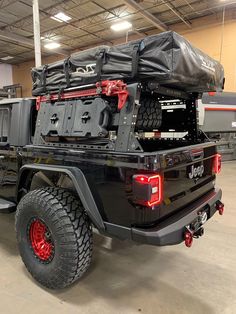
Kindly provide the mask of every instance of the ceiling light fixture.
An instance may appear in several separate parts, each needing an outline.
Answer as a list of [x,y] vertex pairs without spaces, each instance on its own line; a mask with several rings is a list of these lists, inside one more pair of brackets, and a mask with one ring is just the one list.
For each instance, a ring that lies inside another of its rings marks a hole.
[[51,49],[55,49],[60,47],[61,45],[58,43],[54,42],[50,42],[46,44],[45,43],[44,47],[51,50]]
[[5,61],[15,58],[12,56],[8,56],[0,58],[1,60]]
[[72,19],[71,17],[62,12],[60,12],[56,14],[52,16],[51,15],[51,19],[55,20],[61,23],[62,22],[67,22]]
[[111,25],[111,29],[114,31],[120,31],[127,30],[131,28],[132,28],[132,24],[131,23],[127,21],[125,21]]

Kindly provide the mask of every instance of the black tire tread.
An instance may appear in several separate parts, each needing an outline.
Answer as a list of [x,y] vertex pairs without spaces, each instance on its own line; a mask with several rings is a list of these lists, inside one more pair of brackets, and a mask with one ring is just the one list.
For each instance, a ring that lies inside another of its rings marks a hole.
[[71,284],[81,277],[86,271],[90,265],[91,261],[93,244],[92,239],[92,228],[89,219],[85,213],[82,204],[76,197],[66,190],[58,188],[47,187],[36,190],[30,192],[23,197],[18,206],[16,213],[16,231],[18,218],[26,203],[32,198],[37,202],[42,202],[49,215],[56,227],[58,234],[64,241],[60,240],[60,246],[66,246],[63,250],[63,254],[60,258],[62,265],[62,267],[53,280],[46,282],[35,277],[34,272],[30,270],[24,260],[25,266],[34,278],[46,287],[55,289],[59,288],[63,288]]
[[148,96],[150,97],[143,97],[140,102],[141,105],[138,112],[136,123],[136,130],[149,131],[154,131],[152,130],[157,129],[161,126],[162,120],[162,114],[161,105],[158,99],[153,97]]

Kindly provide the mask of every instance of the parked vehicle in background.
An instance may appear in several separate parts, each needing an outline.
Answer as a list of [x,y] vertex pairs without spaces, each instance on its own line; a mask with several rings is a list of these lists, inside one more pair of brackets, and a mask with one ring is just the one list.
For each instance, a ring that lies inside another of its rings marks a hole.
[[223,160],[232,160],[236,159],[236,93],[230,92],[219,92],[217,93],[204,93],[201,99],[198,100],[199,116],[199,126],[206,134],[212,141],[216,141],[218,148],[219,153],[221,154]]

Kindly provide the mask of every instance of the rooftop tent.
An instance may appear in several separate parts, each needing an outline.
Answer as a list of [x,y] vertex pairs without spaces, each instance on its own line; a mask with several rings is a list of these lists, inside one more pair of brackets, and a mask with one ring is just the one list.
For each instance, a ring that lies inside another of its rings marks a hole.
[[163,86],[182,90],[188,92],[193,92],[222,91],[224,83],[224,71],[221,64],[190,44],[186,39],[174,32],[169,31],[160,34],[146,37],[142,39],[123,44],[110,47],[108,46],[101,46],[73,54],[68,58],[55,63],[32,69],[33,91],[34,96],[41,95],[62,90],[70,87],[74,87],[86,84],[95,83],[100,80],[106,79],[110,80],[117,79],[121,79],[127,82],[154,81]]

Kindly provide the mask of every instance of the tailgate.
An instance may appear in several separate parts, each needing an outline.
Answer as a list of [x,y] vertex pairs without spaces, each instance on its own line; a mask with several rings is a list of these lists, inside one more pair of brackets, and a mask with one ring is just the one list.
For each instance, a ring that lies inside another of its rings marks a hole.
[[217,158],[216,145],[212,143],[195,145],[183,150],[178,150],[164,154],[161,157],[163,169],[163,203],[160,207],[159,218],[169,215],[196,200],[214,188],[215,180],[215,170]]

